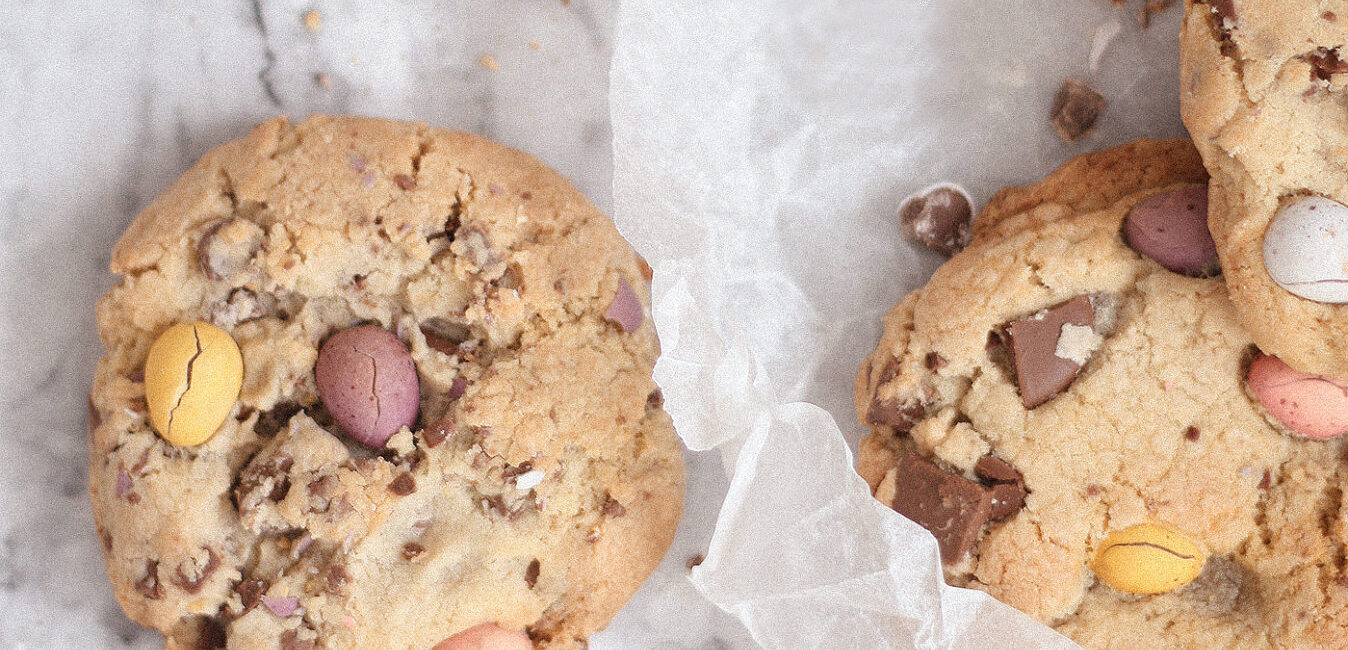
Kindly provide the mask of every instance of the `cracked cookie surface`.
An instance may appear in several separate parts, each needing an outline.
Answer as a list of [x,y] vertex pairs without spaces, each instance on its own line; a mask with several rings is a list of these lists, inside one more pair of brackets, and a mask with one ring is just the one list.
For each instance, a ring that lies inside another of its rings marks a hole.
[[1329,304],[1301,298],[1278,286],[1264,265],[1263,240],[1276,211],[1296,197],[1314,195],[1348,203],[1348,74],[1341,57],[1348,58],[1348,2],[1317,0],[1188,0],[1181,36],[1181,105],[1183,119],[1211,175],[1209,221],[1231,296],[1241,320],[1262,349],[1304,372],[1348,380],[1348,304]]
[[[1188,142],[1142,141],[1078,158],[1038,183],[999,192],[975,221],[974,241],[886,315],[882,340],[858,372],[855,396],[859,417],[873,432],[861,442],[857,468],[878,499],[899,509],[910,505],[914,474],[926,483],[941,482],[948,511],[955,495],[979,494],[989,505],[934,520],[975,522],[942,540],[947,582],[988,592],[1090,648],[1340,647],[1348,642],[1348,578],[1343,567],[1348,516],[1341,499],[1348,481],[1343,442],[1318,442],[1288,437],[1271,425],[1246,391],[1245,372],[1256,346],[1238,320],[1221,278],[1194,278],[1172,272],[1127,246],[1120,231],[1130,208],[1146,197],[1207,182],[1197,154]],[[1108,534],[1147,521],[1171,526],[1203,547],[1209,559],[1199,578],[1179,589],[1155,596],[1127,595],[1100,582],[1089,567]],[[1071,371],[1065,385],[1041,402],[1024,402],[1016,372],[1032,366],[1014,357],[1009,324],[1054,321],[1066,322],[1052,354]],[[998,488],[1017,486],[1008,500],[997,501]],[[1069,309],[1092,317],[1067,319]]]
[[[616,613],[661,559],[681,514],[684,478],[681,449],[650,373],[659,349],[646,309],[648,270],[607,219],[567,182],[532,158],[475,136],[385,120],[317,116],[295,125],[276,119],[209,153],[132,223],[113,252],[111,266],[122,279],[99,303],[96,316],[107,353],[98,365],[91,395],[90,488],[95,522],[117,599],[132,619],[162,631],[171,648],[428,648],[453,634],[487,621],[528,633],[539,647],[578,647]],[[320,402],[313,371],[321,343],[332,333],[363,322],[384,327],[408,347],[420,379],[419,418],[377,452],[353,443]],[[238,402],[213,437],[200,446],[176,447],[155,434],[146,413],[143,367],[150,345],[169,325],[200,320],[221,327],[238,343],[245,367]],[[617,301],[622,323],[610,316]]]

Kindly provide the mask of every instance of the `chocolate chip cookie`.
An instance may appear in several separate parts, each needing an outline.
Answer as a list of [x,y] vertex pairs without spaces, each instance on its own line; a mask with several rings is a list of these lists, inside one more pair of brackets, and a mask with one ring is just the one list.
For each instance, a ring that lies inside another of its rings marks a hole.
[[1183,119],[1212,176],[1209,224],[1218,247],[1230,294],[1241,320],[1262,349],[1300,371],[1348,380],[1348,236],[1348,127],[1348,50],[1348,3],[1313,0],[1188,0],[1181,38],[1181,103]]
[[1286,435],[1249,393],[1246,374],[1258,351],[1215,272],[1203,222],[1206,172],[1189,142],[1142,141],[1077,158],[1037,184],[1001,191],[975,220],[973,242],[887,314],[882,341],[858,372],[855,395],[859,416],[872,433],[862,441],[857,467],[876,497],[935,534],[948,582],[985,591],[1091,648],[1220,647],[1342,647],[1348,643],[1348,577],[1343,566],[1348,514],[1341,497],[1348,485],[1343,439],[1324,442]]
[[375,119],[315,116],[295,126],[278,118],[209,153],[132,223],[112,253],[111,267],[121,280],[97,305],[99,331],[107,351],[97,368],[91,397],[90,488],[95,522],[117,598],[131,619],[163,631],[170,648],[425,648],[483,623],[527,633],[538,647],[580,647],[615,614],[662,558],[680,516],[684,481],[681,448],[650,374],[659,349],[647,309],[649,271],[603,214],[556,173],[523,154],[464,133]]

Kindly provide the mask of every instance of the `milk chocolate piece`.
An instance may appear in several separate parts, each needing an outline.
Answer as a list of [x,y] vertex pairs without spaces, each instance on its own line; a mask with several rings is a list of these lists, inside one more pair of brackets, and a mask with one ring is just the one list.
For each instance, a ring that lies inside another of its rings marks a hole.
[[937,540],[943,563],[949,564],[959,562],[976,543],[983,527],[992,517],[993,495],[987,487],[945,470],[912,452],[904,452],[899,456],[896,468],[897,490],[891,507],[898,512],[931,532]]
[[1081,368],[1076,362],[1056,356],[1056,352],[1063,325],[1068,324],[1087,327],[1094,327],[1094,311],[1088,296],[1079,296],[1034,315],[1014,321],[1007,326],[1022,403],[1025,408],[1032,409],[1044,403],[1062,391],[1075,379]]
[[1027,493],[1021,473],[1008,463],[994,455],[988,454],[979,459],[974,468],[975,474],[981,479],[992,484],[990,488],[993,500],[991,518],[996,520],[1015,514],[1024,506],[1024,500]]
[[902,432],[909,432],[925,412],[925,406],[917,401],[902,403],[896,399],[877,399],[872,402],[867,414],[867,421],[873,425],[890,426]]
[[964,248],[969,243],[971,235],[972,206],[963,191],[953,186],[938,186],[924,193],[908,197],[899,207],[900,225],[905,237],[943,255],[950,256]]

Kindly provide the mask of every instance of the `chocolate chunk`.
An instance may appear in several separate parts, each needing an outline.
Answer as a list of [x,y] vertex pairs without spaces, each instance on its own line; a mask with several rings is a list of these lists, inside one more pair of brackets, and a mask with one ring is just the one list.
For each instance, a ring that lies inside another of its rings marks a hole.
[[986,487],[943,469],[912,452],[904,452],[898,459],[896,475],[898,486],[891,508],[925,528],[936,537],[943,562],[948,564],[960,561],[976,543],[983,527],[992,517],[992,493]]
[[443,443],[455,431],[455,423],[451,414],[447,413],[441,419],[431,426],[423,430],[422,435],[424,441],[427,447],[434,448]]
[[134,585],[135,590],[143,596],[149,599],[157,600],[163,597],[163,589],[159,582],[158,575],[158,566],[159,562],[155,560],[146,560],[146,574],[139,580]]
[[877,399],[872,402],[867,415],[868,422],[873,425],[890,426],[901,432],[909,432],[917,421],[925,412],[925,405],[917,401],[902,403],[896,399],[885,400]]
[[972,205],[964,192],[953,186],[938,186],[924,193],[906,198],[899,207],[899,214],[902,233],[908,239],[943,255],[950,256],[960,251],[969,243],[971,235]]
[[1210,6],[1212,11],[1218,18],[1219,22],[1218,27],[1226,31],[1235,25],[1236,15],[1233,0],[1210,0]]
[[406,496],[416,492],[416,484],[415,480],[410,473],[402,472],[388,485],[388,489],[397,496]]
[[975,465],[974,472],[981,479],[991,484],[992,506],[991,519],[996,520],[1015,514],[1024,506],[1024,500],[1028,492],[1025,487],[1021,473],[1008,463],[994,455],[989,454],[980,458]]
[[1035,315],[1011,322],[1007,328],[1012,348],[1015,370],[1023,406],[1028,409],[1039,406],[1061,392],[1075,379],[1081,368],[1076,362],[1057,356],[1058,342],[1064,325],[1094,327],[1094,310],[1087,296],[1079,296]]
[[1191,442],[1199,440],[1200,436],[1200,432],[1198,428],[1194,426],[1190,426],[1185,429],[1184,437],[1186,440]]
[[1064,82],[1055,96],[1050,117],[1052,126],[1063,139],[1069,142],[1075,141],[1090,131],[1107,103],[1103,96],[1083,82],[1068,78]]
[[1320,48],[1305,58],[1312,66],[1311,74],[1313,80],[1328,81],[1335,74],[1348,72],[1348,62],[1340,60],[1337,49]]
[[534,559],[528,566],[524,578],[527,585],[532,590],[535,586],[539,576],[541,567],[539,559]]
[[280,646],[281,650],[315,650],[315,641],[310,639],[300,639],[299,634],[297,630],[292,629],[283,633],[280,639]]
[[419,328],[423,335],[429,347],[450,356],[460,356],[459,345],[473,338],[472,331],[468,325],[437,318],[421,324]]
[[196,645],[196,650],[215,650],[227,647],[227,631],[223,622],[217,618],[204,618],[201,622]]
[[974,471],[979,478],[990,483],[1007,483],[1023,481],[1021,473],[1008,463],[1000,458],[992,454],[987,454],[979,459],[975,464]]
[[302,410],[303,406],[297,403],[288,401],[276,404],[271,410],[261,413],[254,427],[254,431],[259,437],[269,438],[275,436],[283,426],[287,426],[291,418]]
[[235,588],[235,592],[239,594],[245,612],[252,610],[259,602],[260,597],[266,592],[270,585],[268,581],[260,579],[249,579],[240,582]]
[[1013,515],[1021,510],[1024,506],[1025,498],[1028,493],[1022,482],[1010,482],[1008,483],[997,483],[988,488],[992,498],[990,516],[990,520],[999,520]]
[[646,410],[648,412],[662,408],[664,403],[663,392],[658,388],[649,393],[646,403]]
[[240,507],[244,507],[252,493],[264,486],[270,486],[265,498],[275,502],[283,501],[290,489],[290,480],[287,473],[293,464],[293,460],[289,455],[282,453],[261,461],[254,459],[240,475],[239,482],[235,490],[235,498]]
[[928,370],[935,371],[940,369],[948,365],[948,361],[938,353],[934,352],[928,352],[924,358],[924,365]]
[[186,571],[181,563],[177,568],[171,582],[190,594],[197,594],[206,580],[217,570],[220,565],[219,559],[212,549],[204,547],[207,554],[207,559],[204,566],[198,567],[194,564]]

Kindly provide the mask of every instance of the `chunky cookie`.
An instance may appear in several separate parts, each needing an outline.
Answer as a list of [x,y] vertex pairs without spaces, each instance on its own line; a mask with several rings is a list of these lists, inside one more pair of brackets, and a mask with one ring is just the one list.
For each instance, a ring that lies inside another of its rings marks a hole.
[[1348,380],[1348,206],[1348,70],[1348,50],[1348,2],[1316,0],[1187,0],[1181,43],[1181,103],[1183,119],[1211,175],[1209,224],[1220,253],[1228,288],[1240,319],[1262,349],[1302,372]]
[[95,522],[117,598],[131,619],[161,630],[174,648],[427,648],[467,630],[525,631],[538,647],[578,647],[613,616],[663,557],[681,513],[684,474],[680,446],[650,374],[659,349],[646,312],[648,270],[603,215],[564,179],[526,155],[467,134],[374,119],[315,116],[295,126],[276,119],[209,153],[133,222],[113,251],[111,267],[122,279],[99,303],[96,316],[107,353],[98,365],[91,397],[90,486]]
[[1291,435],[1255,400],[1246,378],[1259,352],[1239,321],[1221,277],[1211,277],[1215,252],[1203,226],[1206,174],[1189,142],[1143,141],[1077,158],[1039,183],[1000,192],[976,219],[972,243],[887,314],[882,341],[858,372],[855,394],[859,417],[873,432],[862,441],[857,467],[876,497],[935,534],[949,583],[983,590],[1091,648],[1342,647],[1348,643],[1348,578],[1343,565],[1348,516],[1341,497],[1348,485],[1343,441],[1318,442]]

